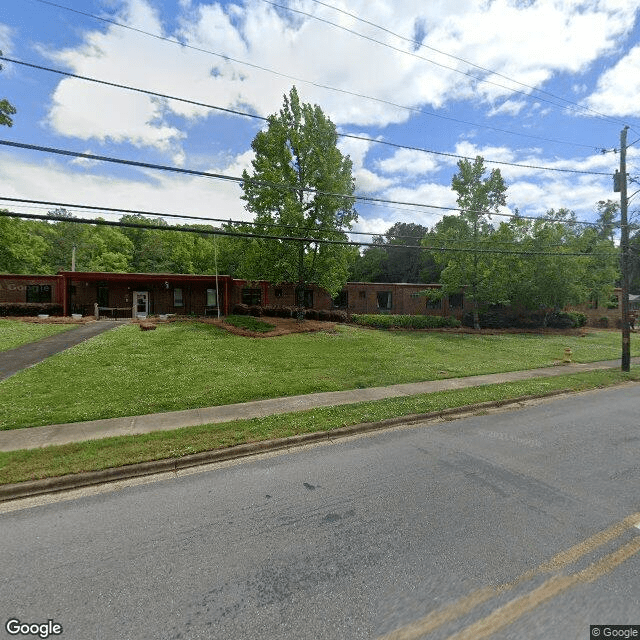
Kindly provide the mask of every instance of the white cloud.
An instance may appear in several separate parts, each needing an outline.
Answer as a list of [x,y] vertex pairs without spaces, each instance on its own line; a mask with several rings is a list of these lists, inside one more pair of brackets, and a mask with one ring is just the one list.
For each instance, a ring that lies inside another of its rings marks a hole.
[[399,149],[390,157],[376,162],[377,168],[384,173],[389,174],[399,174],[409,176],[415,176],[433,173],[441,168],[434,156],[423,152],[407,149]]
[[587,100],[587,105],[598,112],[613,116],[640,116],[640,44],[633,48],[610,69],[609,69],[599,78],[596,90]]
[[[264,116],[277,110],[290,86],[297,83],[302,100],[321,104],[336,124],[385,125],[407,121],[419,107],[438,107],[459,99],[495,101],[510,96],[509,88],[517,86],[496,75],[490,78],[507,89],[477,82],[442,65],[476,74],[486,74],[428,49],[418,49],[416,58],[374,43],[310,18],[291,15],[259,2],[232,4],[181,2],[180,30],[177,34],[165,33],[161,17],[146,0],[126,0],[120,20],[151,33],[177,38],[196,48],[229,57],[222,57],[171,44],[111,25],[104,31],[86,32],[83,44],[53,55],[78,73],[230,108],[247,106]],[[510,1],[431,3],[352,0],[348,3],[335,0],[337,6],[411,38],[419,22],[425,31],[423,43],[536,86],[557,72],[582,70],[610,49],[629,28],[638,2],[542,2],[526,5]],[[211,110],[173,101],[163,102],[64,79],[55,94],[50,120],[58,132],[83,138],[129,140],[135,145],[148,145],[173,152],[185,134],[167,121],[168,114],[200,119],[211,114]],[[306,10],[400,49],[412,50],[406,42],[315,3],[305,3]],[[515,113],[523,105],[510,99],[493,109],[492,113]],[[97,114],[89,120],[82,113]],[[251,63],[246,66],[230,59]],[[377,102],[362,97],[375,96]]]
[[[249,220],[253,217],[244,210],[240,187],[235,183],[199,177],[182,176],[148,171],[131,178],[118,178],[90,172],[91,167],[82,167],[81,172],[70,168],[74,165],[55,161],[40,163],[23,160],[4,152],[0,152],[0,181],[5,185],[4,194],[8,197],[27,198],[31,200],[59,201],[79,204],[149,211],[171,214],[182,213],[213,218]],[[227,165],[209,168],[214,173],[231,174],[244,164],[244,159],[231,159]]]

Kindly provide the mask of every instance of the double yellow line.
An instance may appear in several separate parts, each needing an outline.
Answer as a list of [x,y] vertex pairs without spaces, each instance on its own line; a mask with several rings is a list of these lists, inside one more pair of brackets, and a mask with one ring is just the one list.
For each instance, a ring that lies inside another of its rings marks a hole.
[[[496,586],[489,586],[476,590],[453,603],[435,611],[416,621],[378,638],[378,640],[415,640],[438,629],[444,624],[458,619],[489,600],[513,589],[517,586],[539,575],[559,571],[601,546],[614,540],[633,527],[640,527],[640,513],[636,513],[555,556],[547,562],[523,574],[511,582]],[[604,575],[640,551],[640,535],[583,569],[570,575],[555,575],[533,590],[497,608],[490,614],[448,638],[448,640],[480,640],[515,622],[523,615],[573,586],[592,582]]]

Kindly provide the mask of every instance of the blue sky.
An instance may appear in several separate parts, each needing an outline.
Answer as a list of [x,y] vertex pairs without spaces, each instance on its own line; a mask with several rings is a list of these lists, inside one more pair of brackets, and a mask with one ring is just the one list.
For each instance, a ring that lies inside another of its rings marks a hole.
[[[630,125],[629,144],[640,138],[640,0],[485,0],[481,1],[301,0],[216,2],[201,0],[16,0],[3,3],[0,15],[0,48],[8,58],[207,104],[265,116],[280,109],[283,95],[295,84],[303,101],[320,104],[342,133],[370,138],[371,142],[340,138],[340,148],[353,159],[357,193],[376,198],[444,207],[456,205],[450,186],[459,156],[483,155],[489,168],[499,167],[508,186],[506,211],[539,216],[550,208],[570,208],[583,220],[595,220],[597,201],[616,198],[610,177],[619,165],[618,148],[622,126]],[[17,107],[13,128],[1,127],[0,139],[237,176],[251,164],[251,143],[262,121],[91,83],[3,61],[0,93]],[[212,179],[131,168],[0,146],[0,196],[228,219],[248,219],[237,185]],[[359,204],[357,230],[381,233],[400,220],[432,227],[446,211],[433,208]],[[640,142],[629,149],[629,173],[635,174]],[[429,153],[380,144],[376,140],[438,152]],[[41,213],[43,208],[22,206],[19,210]],[[98,215],[70,208],[78,216]]]

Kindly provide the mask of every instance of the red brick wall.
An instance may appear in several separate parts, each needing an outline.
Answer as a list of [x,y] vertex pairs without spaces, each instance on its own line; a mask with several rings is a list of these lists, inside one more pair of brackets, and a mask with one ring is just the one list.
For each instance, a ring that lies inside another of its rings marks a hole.
[[27,287],[32,285],[51,286],[51,302],[54,303],[62,304],[62,279],[58,276],[36,275],[4,275],[0,277],[0,302],[26,302],[27,298]]

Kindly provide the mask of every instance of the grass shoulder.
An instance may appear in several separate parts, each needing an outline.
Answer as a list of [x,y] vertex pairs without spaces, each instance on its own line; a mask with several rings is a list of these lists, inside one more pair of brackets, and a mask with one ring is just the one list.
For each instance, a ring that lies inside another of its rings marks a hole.
[[123,466],[143,462],[173,458],[230,447],[241,444],[314,432],[335,430],[341,427],[379,421],[391,418],[434,412],[486,402],[540,395],[559,390],[581,391],[630,382],[640,382],[640,371],[625,373],[615,370],[602,370],[593,372],[476,387],[310,410],[274,416],[191,427],[136,436],[124,436],[31,450],[0,452],[0,485]]

